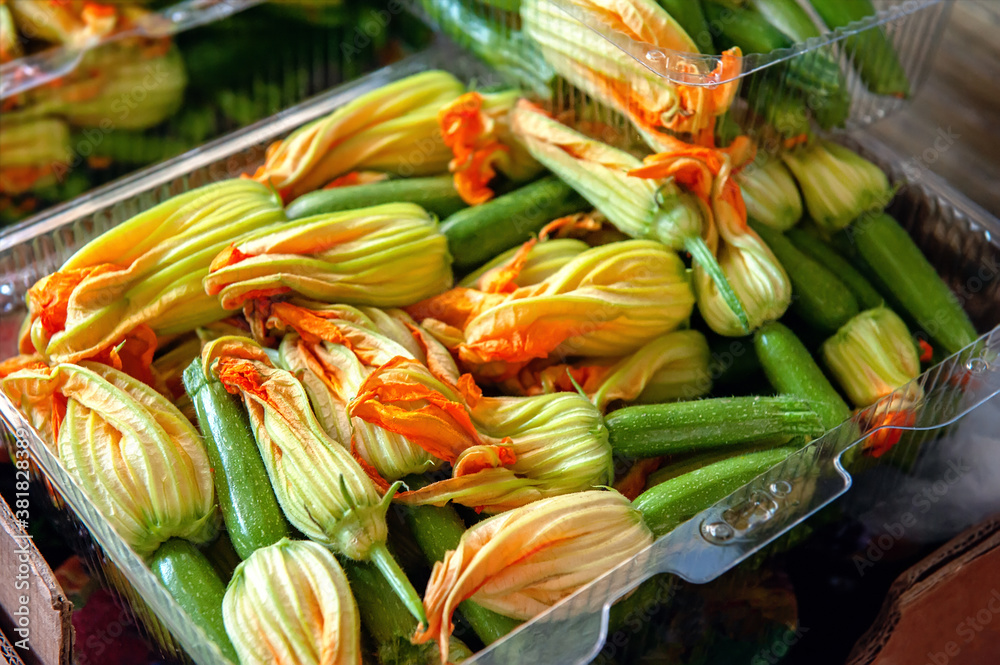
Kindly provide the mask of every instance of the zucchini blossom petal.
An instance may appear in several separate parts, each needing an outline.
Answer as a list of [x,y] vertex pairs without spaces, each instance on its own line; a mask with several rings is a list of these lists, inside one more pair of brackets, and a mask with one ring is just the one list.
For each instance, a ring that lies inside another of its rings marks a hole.
[[258,181],[273,184],[287,203],[305,193],[319,189],[339,176],[358,170],[390,171],[405,176],[431,175],[445,172],[452,155],[442,138],[438,124],[438,114],[444,106],[451,103],[464,92],[464,86],[452,75],[443,71],[427,71],[380,87],[355,99],[324,117],[307,124],[268,148],[265,162],[253,177]]
[[[629,240],[592,248],[581,252],[537,284],[521,287],[507,293],[491,293],[460,287],[407,308],[410,314],[452,349],[476,377],[500,380],[514,375],[535,358],[621,356],[686,322],[693,308],[694,300],[684,266],[677,254],[653,241]],[[531,251],[534,241],[530,241],[521,250]],[[519,259],[515,256],[509,265],[516,266]]]
[[[401,310],[382,311],[371,308],[361,310],[345,306],[328,306],[322,310],[298,310],[306,316],[285,313],[294,306],[289,303],[274,303],[271,319],[283,316],[301,327],[302,334],[285,334],[279,349],[282,366],[297,375],[305,387],[316,415],[329,435],[345,444],[349,442],[356,455],[391,482],[410,474],[433,470],[441,464],[439,459],[404,436],[358,418],[351,418],[347,412],[348,405],[359,393],[367,377],[376,369],[397,357],[411,358],[427,365],[429,355],[431,372],[436,368],[445,379],[458,381],[458,373],[447,350],[429,335],[420,333],[412,319]],[[307,317],[324,321],[335,333],[301,321]],[[431,351],[424,351],[424,343],[431,345]],[[404,342],[393,340],[393,333]],[[312,335],[318,333],[320,338],[313,340]]]
[[[851,319],[833,336],[823,344],[822,352],[825,363],[855,406],[866,407],[915,379],[920,373],[919,353],[906,325],[891,309],[880,307],[860,313]],[[915,402],[922,398],[922,389],[917,387],[907,398]]]
[[672,332],[653,340],[628,356],[578,361],[570,364],[543,364],[537,367],[528,366],[516,376],[501,383],[501,388],[508,393],[518,395],[534,395],[579,389],[603,412],[614,401],[639,404],[661,403],[682,399],[692,399],[706,395],[711,386],[709,366],[710,354],[707,342],[700,332],[692,330],[682,330]]
[[268,665],[272,663],[285,663],[299,665],[361,665],[361,657],[359,612],[346,575],[334,556],[320,545],[311,542],[283,539],[272,545],[259,549],[237,566],[224,597],[222,610],[226,631],[237,652],[242,665]]
[[238,309],[248,300],[292,293],[323,302],[390,307],[409,305],[450,288],[452,281],[447,239],[439,230],[436,220],[419,206],[405,202],[304,218],[263,230],[232,244],[212,260],[211,271],[204,280],[205,292],[218,296],[222,307],[228,310]]
[[218,523],[213,480],[206,451],[198,432],[176,407],[155,390],[117,370],[99,363],[85,362],[79,365],[61,364],[51,368],[29,369],[16,372],[2,380],[3,391],[26,413],[47,422],[43,432],[47,444],[54,445],[62,463],[118,534],[141,556],[150,556],[161,543],[174,536],[198,543],[210,541],[216,534]]
[[794,226],[801,219],[803,211],[802,199],[791,173],[780,159],[771,158],[759,165],[754,163],[737,173],[735,177],[740,187],[749,217],[777,230],[784,231]]
[[20,343],[22,353],[36,350],[52,362],[74,362],[95,356],[116,344],[136,329],[145,325],[157,335],[185,332],[228,316],[213,297],[205,293],[200,282],[207,275],[212,257],[239,236],[285,219],[284,212],[274,195],[260,184],[242,180],[230,180],[199,188],[172,198],[116,226],[81,248],[56,272],[38,281],[28,292],[28,325]]
[[847,148],[828,141],[816,140],[805,147],[785,153],[783,158],[799,185],[810,217],[821,228],[831,233],[845,228],[855,219],[865,212],[883,209],[889,202],[894,192],[886,175],[879,167]]
[[529,620],[618,565],[639,553],[653,542],[653,536],[639,512],[620,493],[608,491],[589,491],[540,500],[479,522],[464,533],[458,546],[435,564],[423,601],[430,624],[414,636],[414,642],[423,643],[436,638],[441,648],[442,663],[446,660],[448,639],[454,628],[452,617],[459,604],[467,599],[506,616]]
[[693,134],[697,139],[712,133],[716,117],[725,113],[733,102],[738,86],[738,80],[715,86],[688,86],[671,81],[599,34],[591,26],[607,27],[630,39],[667,51],[673,68],[689,74],[714,76],[716,80],[736,78],[740,70],[740,50],[734,49],[725,52],[711,71],[706,59],[687,57],[683,54],[699,53],[697,46],[676,21],[653,0],[572,0],[564,4],[548,0],[522,0],[521,15],[524,31],[540,46],[543,56],[562,77],[601,103],[623,114],[641,131],[665,131]]
[[583,396],[573,393],[558,393],[531,397],[484,397],[478,394],[470,395],[472,417],[477,429],[493,438],[508,441],[515,458],[514,464],[502,466],[499,461],[487,464],[478,456],[473,464],[468,451],[455,462],[452,478],[436,482],[414,491],[397,494],[396,501],[416,505],[442,505],[450,501],[492,513],[518,507],[546,497],[582,491],[610,484],[613,480],[612,453],[600,411]]
[[494,193],[489,184],[498,170],[516,182],[526,180],[538,174],[542,168],[514,138],[510,130],[509,114],[520,94],[517,90],[495,93],[467,92],[439,112],[439,121],[444,142],[455,154],[448,167],[454,176],[456,190],[468,205],[478,205],[493,198]]

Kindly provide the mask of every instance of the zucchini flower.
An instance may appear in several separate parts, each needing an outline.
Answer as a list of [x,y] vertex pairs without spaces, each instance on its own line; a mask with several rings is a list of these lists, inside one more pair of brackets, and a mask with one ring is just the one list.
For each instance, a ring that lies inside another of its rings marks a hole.
[[222,609],[225,627],[242,665],[267,665],[274,663],[301,665],[361,665],[360,622],[357,606],[346,575],[334,556],[320,545],[306,541],[294,541],[286,539],[257,550],[237,567],[226,591]]
[[22,353],[38,352],[51,362],[74,362],[104,353],[137,331],[145,329],[154,336],[185,332],[226,317],[228,313],[201,287],[213,256],[241,235],[284,219],[284,212],[275,196],[261,184],[243,180],[230,180],[196,189],[174,197],[109,230],[77,251],[59,270],[36,283],[28,292],[28,323],[19,341]]
[[69,127],[61,120],[44,116],[19,120],[4,118],[0,123],[0,154],[4,155],[0,163],[0,194],[17,195],[55,184],[59,175],[65,172],[72,158]]
[[22,411],[46,423],[42,430],[47,443],[54,445],[63,465],[125,542],[143,557],[151,555],[161,543],[175,536],[197,543],[209,542],[216,534],[218,523],[212,474],[203,442],[191,423],[164,396],[128,375],[98,363],[84,362],[79,365],[61,364],[51,368],[19,370],[1,381],[3,390]]
[[600,411],[604,412],[612,402],[619,401],[636,404],[663,403],[671,401],[692,399],[706,395],[711,387],[709,366],[710,354],[707,342],[700,332],[692,330],[682,330],[669,333],[650,342],[628,356],[617,358],[603,358],[566,364],[552,364],[535,368],[529,366],[517,375],[499,384],[505,392],[517,395],[535,395],[580,389]]
[[351,455],[346,446],[330,437],[313,414],[305,388],[290,372],[274,367],[263,349],[247,337],[221,337],[203,348],[202,359],[206,376],[213,372],[229,392],[242,396],[261,455],[279,503],[289,522],[311,539],[351,559],[372,561],[386,577],[418,621],[425,621],[416,593],[386,547],[387,528],[385,516],[396,486],[388,488],[383,498],[379,496],[375,482]]
[[397,203],[304,218],[251,234],[232,244],[212,260],[210,273],[204,280],[205,292],[219,297],[222,307],[228,310],[238,309],[248,300],[292,293],[323,302],[392,307],[409,305],[450,288],[452,280],[447,239],[439,230],[436,220],[417,204]]
[[454,627],[452,617],[459,604],[467,599],[502,615],[529,620],[648,547],[653,541],[653,534],[644,523],[642,516],[622,495],[612,491],[587,491],[538,501],[476,523],[463,534],[457,548],[446,553],[442,561],[436,563],[426,589],[424,603],[429,622],[426,629],[416,631],[414,641],[421,644],[436,638],[441,648],[442,663],[446,660],[448,639]]
[[590,247],[587,243],[576,239],[552,239],[544,242],[534,243],[526,253],[518,246],[499,255],[462,279],[459,286],[469,288],[475,288],[485,292],[502,290],[495,287],[503,280],[505,288],[530,286],[540,283],[554,274],[567,263]]
[[511,179],[517,181],[529,180],[540,172],[541,167],[514,138],[511,132],[508,116],[521,93],[516,90],[494,93],[467,92],[439,112],[439,122],[444,143],[451,149],[454,156],[448,168],[454,174],[455,188],[468,205],[478,205],[493,198],[494,193],[489,184],[498,170]]
[[[722,272],[744,306],[749,319],[750,328],[755,330],[765,323],[781,318],[791,304],[792,292],[791,282],[781,264],[767,245],[754,230],[746,226],[746,218],[743,214],[739,223],[735,217],[718,217],[718,232],[720,237],[715,249]],[[718,284],[708,272],[696,265],[693,272],[693,279],[700,312],[710,328],[720,335],[738,337],[744,334],[741,320],[733,313],[725,297],[718,288]]]
[[[124,41],[118,41],[101,46],[86,53],[82,66],[89,72],[98,72],[97,77],[44,90],[46,101],[54,105],[51,110],[62,115],[72,125],[82,127],[98,127],[113,117],[115,130],[140,130],[154,127],[175,114],[181,106],[187,82],[187,77],[181,52],[167,41],[148,47]],[[155,84],[150,86],[151,72],[155,72]],[[143,95],[134,94],[141,89]]]
[[734,176],[740,187],[749,217],[777,230],[784,231],[794,226],[802,217],[803,209],[801,196],[790,172],[781,160],[774,158],[768,158],[761,164],[753,163]]
[[747,213],[740,189],[732,176],[741,166],[752,160],[754,148],[746,137],[739,137],[726,149],[692,146],[662,134],[657,139],[664,151],[646,158],[643,167],[630,171],[634,175],[650,178],[670,178],[685,185],[701,200],[712,222],[706,245],[709,255],[717,257],[717,261],[696,261],[694,268],[694,284],[699,310],[710,327],[722,336],[742,336],[769,321],[780,318],[791,302],[791,285],[786,273],[769,248],[747,224]]
[[[822,345],[822,352],[825,363],[856,407],[867,407],[916,378],[920,373],[919,352],[905,323],[890,309],[881,307],[862,312],[851,319],[833,336]],[[912,402],[922,398],[922,390],[916,385],[907,396]]]
[[[630,240],[584,250],[543,281],[504,293],[493,293],[460,287],[411,306],[407,311],[447,345],[477,377],[501,380],[514,375],[535,358],[580,356],[589,357],[616,356],[628,353],[685,322],[692,311],[694,300],[681,258],[660,244],[652,241]],[[515,277],[519,259],[514,258],[508,266]],[[522,253],[531,252],[534,240],[522,246]]]
[[669,57],[673,68],[694,75],[707,75],[720,79],[735,79],[740,70],[740,50],[733,49],[724,53],[712,71],[703,63],[716,60],[683,55],[699,53],[697,46],[676,21],[653,0],[572,0],[565,4],[551,0],[523,0],[521,6],[522,30],[539,45],[544,57],[562,77],[601,103],[623,114],[642,132],[669,132],[693,134],[697,140],[713,131],[716,117],[728,111],[739,85],[737,80],[715,86],[687,86],[671,81],[596,32],[590,26],[609,26],[626,38],[668,51],[678,51]]
[[[723,173],[719,183],[727,183],[732,162],[745,162],[748,141],[737,141],[729,148],[718,150],[687,145],[663,135],[659,138],[673,149],[670,153],[664,153],[645,165],[632,155],[587,137],[559,123],[531,104],[522,101],[513,113],[513,130],[535,158],[569,184],[600,211],[615,227],[630,237],[656,239],[672,249],[689,251],[695,262],[712,275],[730,307],[743,325],[745,335],[749,328],[749,319],[737,295],[728,283],[703,235],[710,241],[714,233],[713,216],[718,214],[713,205],[716,198],[720,205],[733,204],[733,196],[739,197],[737,185],[713,187],[717,175]],[[681,189],[681,182],[692,191]]]
[[[458,382],[458,371],[446,349],[430,336],[417,330],[415,322],[401,310],[356,309],[346,306],[328,306],[319,310],[307,310],[288,303],[274,303],[270,318],[303,332],[284,335],[279,348],[281,366],[296,374],[305,387],[316,415],[326,432],[335,439],[350,444],[355,455],[376,470],[380,476],[391,481],[410,474],[430,471],[440,466],[440,460],[405,437],[347,414],[347,406],[358,394],[366,378],[376,369],[396,357],[410,358],[429,366],[432,373],[436,370],[447,380]],[[424,344],[433,346],[425,351]]]
[[23,55],[23,51],[10,10],[6,0],[0,0],[0,65],[18,58]]
[[396,357],[369,374],[348,407],[349,415],[403,436],[428,451],[437,458],[470,470],[487,462],[491,465],[510,465],[515,459],[509,441],[492,438],[480,432],[473,420],[468,402],[479,391],[467,375],[456,385],[434,376],[424,364],[412,359]]
[[794,176],[801,190],[810,217],[821,228],[830,233],[844,229],[855,219],[867,211],[883,209],[889,202],[894,192],[885,173],[878,167],[849,149],[829,141],[815,140],[807,146],[787,152],[782,157]]
[[512,464],[469,463],[468,455],[461,455],[454,465],[453,477],[395,496],[398,502],[413,505],[442,505],[451,501],[490,513],[505,511],[547,497],[582,491],[611,484],[614,476],[612,453],[601,414],[585,397],[574,393],[559,393],[530,397],[484,397],[478,394],[470,395],[472,419],[478,430],[491,438],[508,441],[515,460]]
[[351,171],[364,170],[388,171],[405,176],[431,175],[446,172],[452,154],[442,139],[438,124],[438,113],[464,93],[464,86],[452,75],[442,71],[427,71],[380,87],[359,97],[328,115],[299,128],[286,138],[273,144],[268,148],[265,162],[254,175],[254,179],[274,185],[287,203],[305,193],[319,189],[332,180]]

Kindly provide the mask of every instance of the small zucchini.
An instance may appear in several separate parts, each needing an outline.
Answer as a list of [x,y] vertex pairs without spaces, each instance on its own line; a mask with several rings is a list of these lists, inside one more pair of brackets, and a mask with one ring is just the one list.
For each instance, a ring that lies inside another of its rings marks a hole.
[[447,238],[455,269],[464,273],[475,268],[499,254],[528,240],[548,223],[560,217],[587,209],[589,205],[572,188],[554,176],[549,176],[480,205],[461,210],[443,221],[440,228]]
[[286,214],[290,220],[300,219],[316,215],[356,209],[389,203],[414,203],[443,219],[467,206],[455,188],[452,175],[443,175],[434,177],[399,179],[315,191],[299,197],[286,208]]

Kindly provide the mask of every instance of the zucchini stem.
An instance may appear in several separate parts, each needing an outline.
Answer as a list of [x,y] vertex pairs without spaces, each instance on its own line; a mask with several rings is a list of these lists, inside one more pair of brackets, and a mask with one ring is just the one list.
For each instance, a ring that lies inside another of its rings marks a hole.
[[422,600],[401,568],[390,553],[385,543],[377,543],[371,550],[370,559],[390,584],[393,590],[402,601],[408,610],[419,623],[421,627],[427,627],[427,620]]
[[738,296],[726,277],[715,256],[700,235],[686,237],[684,243],[685,248],[696,262],[704,269],[714,282],[726,304],[735,315],[746,334],[751,333],[748,316]]

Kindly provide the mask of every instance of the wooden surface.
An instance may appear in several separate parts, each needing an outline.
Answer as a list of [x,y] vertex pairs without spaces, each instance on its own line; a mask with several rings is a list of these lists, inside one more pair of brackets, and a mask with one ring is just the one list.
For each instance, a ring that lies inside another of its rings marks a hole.
[[[49,566],[19,524],[7,503],[0,497],[0,568],[3,578],[0,588],[0,629],[14,645],[24,637],[14,630],[18,623],[19,613],[27,614],[29,651],[16,651],[26,665],[65,665],[70,663],[72,631],[71,623],[72,605],[65,597]],[[22,603],[23,596],[27,598],[27,604]]]
[[[872,131],[920,167],[925,166],[945,179],[995,215],[1000,216],[1000,0],[956,0],[930,74],[909,108],[878,123]],[[949,131],[955,141],[941,149],[948,141]]]

